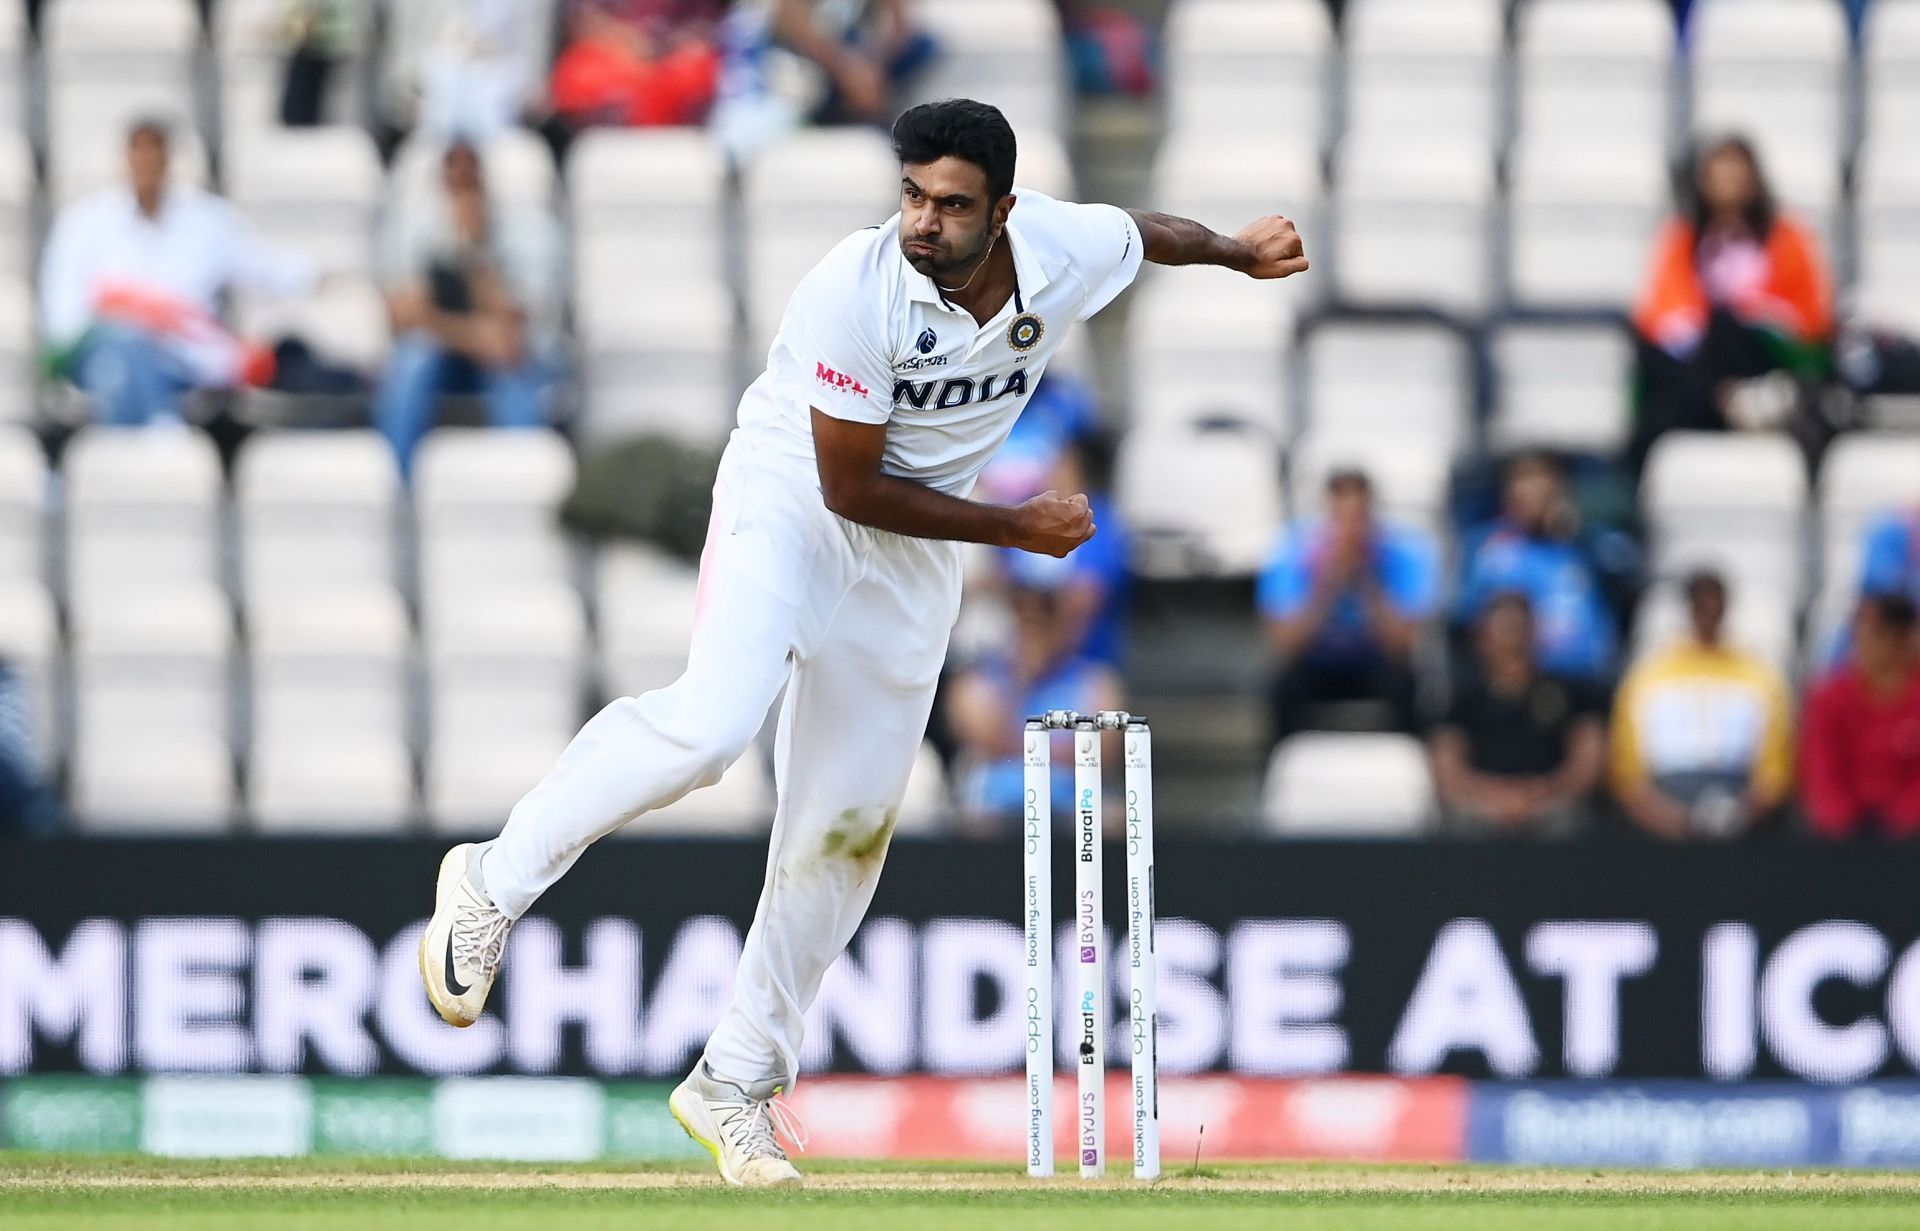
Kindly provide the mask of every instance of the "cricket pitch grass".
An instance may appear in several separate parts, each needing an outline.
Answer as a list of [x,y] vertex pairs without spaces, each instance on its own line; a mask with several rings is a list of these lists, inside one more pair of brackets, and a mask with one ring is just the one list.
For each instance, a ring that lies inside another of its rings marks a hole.
[[9,1231],[439,1231],[602,1231],[673,1228],[677,1231],[1055,1231],[1234,1231],[1239,1228],[1284,1228],[1290,1231],[1520,1231],[1592,1228],[1675,1231],[1920,1228],[1920,1175],[1831,1172],[1557,1170],[1456,1166],[1230,1165],[1172,1169],[1152,1186],[1119,1177],[1088,1185],[1069,1175],[1033,1182],[1014,1166],[848,1163],[801,1159],[810,1184],[799,1191],[728,1190],[709,1170],[687,1166],[541,1166],[411,1160],[314,1159],[189,1161],[0,1152],[0,1226]]

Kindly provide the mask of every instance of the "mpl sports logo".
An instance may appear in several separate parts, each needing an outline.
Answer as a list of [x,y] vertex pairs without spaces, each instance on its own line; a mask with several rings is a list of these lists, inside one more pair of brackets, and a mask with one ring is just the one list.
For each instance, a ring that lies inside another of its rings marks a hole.
[[855,378],[839,372],[822,362],[816,361],[816,379],[821,383],[837,389],[851,392],[863,398],[870,397],[870,390]]

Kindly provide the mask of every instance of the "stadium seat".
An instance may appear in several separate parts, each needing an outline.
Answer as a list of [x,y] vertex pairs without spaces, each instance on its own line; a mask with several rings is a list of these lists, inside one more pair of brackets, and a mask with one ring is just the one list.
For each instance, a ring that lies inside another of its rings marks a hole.
[[588,666],[586,624],[579,593],[561,582],[476,590],[467,601],[437,602],[426,609],[423,630],[433,742],[452,732],[459,736],[476,729],[518,734],[543,747],[569,738],[580,724]]
[[416,809],[411,756],[402,741],[376,732],[336,731],[318,734],[297,730],[269,731],[255,743],[248,765],[248,809],[254,830],[264,834],[321,834],[390,833],[406,829]]
[[390,446],[375,430],[364,429],[326,432],[263,432],[250,437],[235,464],[234,497],[241,558],[242,596],[248,606],[277,595],[393,585],[396,578],[395,556],[399,477]]
[[1378,838],[1419,837],[1431,829],[1436,808],[1428,760],[1421,743],[1409,736],[1393,734],[1308,732],[1288,737],[1273,753],[1267,773],[1261,824],[1267,834],[1289,837],[1328,836]]
[[[47,198],[52,212],[98,190],[126,183],[127,160],[124,122],[117,121],[109,127],[77,137],[71,144],[53,146],[47,153]],[[193,129],[178,126],[171,131],[169,142],[169,182],[204,189],[211,184],[208,154],[204,143]]]
[[32,292],[24,279],[0,276],[0,425],[29,422],[37,416],[37,394],[43,361],[37,336],[36,313]]
[[218,577],[223,488],[218,456],[209,438],[194,429],[83,428],[67,447],[62,466],[66,490],[67,576],[69,601],[81,608],[108,604],[155,587],[213,584]]
[[[281,0],[216,0],[210,15],[210,35],[218,84],[218,114],[223,143],[231,143],[279,127],[281,98],[285,74],[285,26],[287,11]],[[331,124],[364,126],[368,118],[362,103],[365,93],[369,43],[375,23],[376,0],[349,0],[341,5],[352,46],[345,60],[334,62],[322,108],[323,119]]]
[[29,109],[29,94],[32,78],[25,70],[29,55],[29,37],[26,5],[6,5],[0,7],[0,132],[17,132],[24,129]]
[[583,279],[598,270],[623,278],[631,298],[634,285],[683,287],[716,283],[725,277],[728,236],[727,166],[721,149],[700,129],[628,129],[594,128],[580,134],[569,151],[565,172],[576,277]]
[[0,576],[0,658],[8,662],[22,676],[28,693],[34,745],[44,764],[50,766],[58,761],[62,736],[55,699],[60,647],[58,620],[51,593],[38,579]]
[[1888,143],[1891,148],[1913,149],[1920,141],[1920,0],[1876,0],[1867,10],[1861,34],[1863,143]]
[[1504,5],[1497,0],[1352,0],[1347,7],[1343,30],[1346,52],[1346,141],[1374,142],[1391,138],[1417,147],[1436,140],[1460,147],[1486,162],[1497,152],[1500,133]]
[[1675,578],[1701,565],[1720,569],[1734,590],[1765,587],[1799,597],[1804,583],[1803,517],[1807,502],[1807,481],[1801,453],[1786,436],[1672,432],[1661,437],[1650,452],[1641,484],[1641,502],[1652,548],[1652,561],[1656,574]]
[[1274,286],[1228,273],[1183,273],[1154,277],[1141,286],[1127,320],[1127,359],[1130,369],[1129,389],[1135,426],[1224,415],[1258,424],[1283,441],[1291,435],[1286,373],[1294,323],[1285,298]]
[[40,579],[44,573],[46,542],[45,520],[49,485],[48,466],[38,440],[24,429],[0,425],[0,583]]
[[116,742],[130,734],[188,730],[227,740],[230,730],[229,666],[234,646],[233,618],[223,594],[211,584],[183,584],[129,592],[123,601],[89,604],[74,611],[71,628],[76,726],[83,739],[90,734],[110,735]]
[[425,758],[425,809],[429,827],[438,833],[497,833],[516,803],[552,769],[568,738],[556,733],[543,739],[526,732],[457,727],[437,735]]
[[[38,257],[34,242],[37,184],[32,152],[24,133],[0,125],[0,282],[31,279],[37,271]],[[0,50],[0,61],[4,60],[4,50]]]
[[949,781],[939,754],[932,744],[923,742],[916,756],[897,817],[895,831],[896,835],[931,835],[940,833],[953,816],[953,803]]
[[745,171],[742,187],[746,228],[746,306],[748,354],[757,362],[766,353],[792,290],[826,252],[857,229],[884,222],[898,210],[898,165],[884,136],[865,128],[802,130],[765,149]]
[[[449,10],[436,3],[377,3],[383,21],[376,68],[376,105],[388,124],[405,131],[428,119],[420,114],[423,72],[429,61],[428,50],[446,40],[467,37],[467,28],[458,17],[449,31]],[[503,37],[504,45],[516,53],[511,60],[520,78],[522,110],[538,115],[547,109],[546,87],[554,60],[554,34],[565,28],[559,17],[560,0],[515,0],[512,4],[490,9],[458,10],[463,18],[479,16],[490,24],[509,18],[514,24]]]
[[1658,227],[1669,209],[1670,183],[1663,148],[1654,144],[1588,144],[1570,147],[1561,137],[1534,137],[1519,142],[1512,157],[1508,229],[1510,294],[1516,302],[1535,308],[1628,308],[1638,293]]
[[1771,166],[1781,150],[1809,150],[1836,169],[1841,163],[1851,40],[1841,5],[1788,0],[1697,0],[1691,18],[1693,128],[1699,133],[1738,132],[1750,135],[1763,149]]
[[251,718],[256,739],[283,733],[303,733],[316,739],[363,734],[406,742],[410,737],[409,687],[412,673],[408,616],[398,594],[391,586],[338,584],[311,591],[280,591],[252,606],[248,619],[248,642],[253,700]]
[[1038,130],[1019,134],[1016,173],[1016,187],[1034,190],[1057,199],[1072,200],[1076,198],[1075,177],[1070,155],[1062,135],[1051,131]]
[[374,271],[374,235],[377,216],[385,190],[385,176],[372,138],[362,128],[334,127],[263,129],[226,142],[224,168],[227,193],[267,241],[308,254],[327,271],[367,275]]
[[1451,460],[1436,450],[1407,448],[1392,438],[1341,436],[1308,428],[1290,453],[1289,486],[1293,516],[1317,516],[1324,508],[1326,478],[1337,469],[1359,469],[1370,477],[1381,515],[1424,528],[1444,543],[1448,526],[1446,505]]
[[1888,138],[1872,137],[1860,152],[1855,172],[1854,231],[1858,269],[1876,285],[1901,289],[1908,298],[1920,297],[1920,199],[1920,141],[1908,134]]
[[604,547],[598,554],[595,567],[599,665],[604,693],[615,696],[634,696],[670,684],[684,671],[696,616],[698,577],[695,568],[638,544]]
[[572,551],[557,522],[557,509],[571,490],[576,471],[573,458],[562,438],[549,432],[443,428],[430,433],[421,445],[413,479],[421,602],[430,610],[443,597],[454,600],[476,590],[497,591],[569,581],[573,574]]
[[[316,294],[296,298],[234,294],[232,316],[241,336],[270,341],[292,336],[303,341],[317,357],[346,366],[369,377],[376,377],[390,347],[389,317],[385,299],[370,277],[344,276],[329,280]],[[242,400],[277,399],[284,402],[334,401],[349,404],[354,412],[345,416],[349,421],[364,422],[365,394],[283,393],[274,389],[241,389]]]
[[1886,514],[1920,507],[1920,437],[1909,433],[1859,432],[1840,436],[1822,458],[1817,487],[1821,590],[1824,595],[1841,594],[1850,597],[1858,592],[1862,559],[1862,538],[1869,524]]
[[1134,567],[1140,574],[1156,578],[1250,575],[1261,566],[1281,521],[1280,452],[1274,435],[1258,426],[1234,419],[1208,419],[1186,423],[1146,426],[1127,433],[1119,448],[1115,487],[1119,505],[1133,532]]
[[906,104],[965,96],[993,104],[1002,110],[1023,144],[1030,135],[1068,133],[1070,126],[1070,85],[1058,14],[1050,0],[923,0],[914,10],[919,25],[938,42],[938,56],[911,80]]
[[735,343],[735,306],[731,292],[719,279],[687,276],[668,297],[634,293],[636,280],[650,280],[643,267],[596,257],[594,244],[582,247],[583,271],[575,287],[581,381],[586,405],[577,433],[583,445],[603,444],[638,433],[663,432],[691,440],[718,443],[732,429],[741,382]]
[[1335,51],[1332,21],[1323,0],[1182,0],[1170,8],[1165,31],[1167,131],[1175,134],[1213,133],[1226,137],[1258,137],[1271,133],[1275,116],[1282,116],[1308,147],[1318,152],[1327,142],[1330,131],[1330,87]]
[[1632,338],[1620,324],[1509,321],[1492,328],[1488,342],[1494,389],[1492,417],[1488,428],[1490,444],[1498,450],[1543,448],[1611,456],[1623,449],[1630,433],[1634,374],[1634,355]]
[[1833,275],[1843,279],[1847,271],[1843,241],[1844,200],[1843,166],[1830,152],[1813,146],[1774,143],[1762,148],[1766,169],[1781,205],[1811,228],[1819,242],[1823,257]]
[[1487,151],[1435,137],[1424,140],[1386,135],[1376,140],[1351,139],[1342,147],[1334,193],[1335,218],[1332,234],[1332,271],[1336,292],[1349,303],[1370,306],[1425,305],[1472,316],[1486,310],[1492,291],[1491,212],[1493,201],[1493,166]]
[[231,830],[237,797],[232,757],[224,741],[210,732],[182,728],[130,731],[109,731],[83,736],[75,750],[70,782],[70,801],[76,827],[86,833],[222,834]]
[[1464,336],[1442,324],[1420,321],[1333,319],[1309,331],[1300,345],[1305,369],[1305,424],[1324,439],[1385,440],[1410,450],[1432,449],[1447,457],[1458,455],[1473,440],[1473,354]]
[[1519,140],[1580,149],[1596,141],[1667,148],[1673,133],[1673,88],[1676,41],[1673,12],[1663,0],[1531,0],[1518,6],[1515,50],[1516,136]]
[[764,834],[770,829],[777,803],[765,755],[757,744],[751,745],[714,785],[691,792],[674,803],[647,814],[617,832],[629,838],[688,837]]
[[[480,148],[484,179],[490,199],[523,207],[545,209],[553,203],[557,181],[551,149],[538,135],[523,129],[510,129],[492,136]],[[403,142],[393,157],[388,188],[389,208],[402,208],[433,192],[440,176],[447,143],[424,135],[416,135]]]
[[117,143],[128,121],[137,116],[159,116],[191,125],[199,123],[196,89],[200,21],[192,0],[47,0],[41,16],[49,149],[62,152],[102,140]]
[[[1763,586],[1731,585],[1725,637],[1730,645],[1755,654],[1788,676],[1793,672],[1795,657],[1795,601],[1791,593]],[[1668,648],[1689,631],[1686,597],[1679,579],[1655,586],[1643,595],[1636,611],[1629,655],[1635,660]]]
[[[1278,212],[1291,217],[1308,239],[1309,251],[1318,259],[1325,190],[1318,149],[1295,134],[1221,135],[1189,129],[1169,132],[1162,141],[1152,169],[1150,196],[1155,209],[1197,220],[1223,233],[1232,234],[1256,218]],[[1276,286],[1282,297],[1298,305],[1321,297],[1321,279],[1312,277],[1288,279]]]

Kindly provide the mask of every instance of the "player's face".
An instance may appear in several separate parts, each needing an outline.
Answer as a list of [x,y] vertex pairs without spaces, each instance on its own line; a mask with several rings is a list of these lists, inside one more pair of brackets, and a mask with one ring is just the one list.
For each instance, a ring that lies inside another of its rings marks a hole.
[[957,276],[965,276],[986,253],[1013,202],[1010,196],[996,202],[990,199],[985,173],[978,165],[948,155],[930,163],[905,165],[902,169],[900,242],[904,257],[917,272],[940,281],[951,281]]

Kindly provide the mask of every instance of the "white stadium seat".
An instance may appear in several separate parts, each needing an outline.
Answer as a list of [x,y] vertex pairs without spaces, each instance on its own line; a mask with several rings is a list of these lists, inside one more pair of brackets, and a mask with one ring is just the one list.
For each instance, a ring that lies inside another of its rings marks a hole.
[[1806,145],[1775,144],[1763,147],[1760,154],[1766,159],[1765,168],[1781,205],[1811,228],[1820,246],[1822,257],[1831,271],[1842,250],[1841,241],[1844,189],[1841,162],[1829,151]]
[[467,601],[435,604],[427,609],[423,630],[433,740],[449,732],[479,729],[521,733],[543,747],[570,737],[580,724],[587,663],[586,621],[579,594],[566,584],[551,582],[477,592]]
[[1301,349],[1306,372],[1305,424],[1326,439],[1386,440],[1406,449],[1433,449],[1447,457],[1459,454],[1472,439],[1473,359],[1469,344],[1458,332],[1438,323],[1361,320],[1329,320],[1305,336]]
[[400,494],[397,466],[385,437],[370,429],[318,432],[288,431],[255,433],[241,451],[235,467],[234,498],[242,567],[242,593],[249,605],[274,595],[390,585],[396,580],[396,516]]
[[1421,836],[1431,828],[1436,813],[1431,775],[1424,747],[1414,738],[1399,734],[1306,732],[1291,736],[1277,747],[1268,767],[1261,824],[1266,833],[1287,837],[1323,836],[1394,838]]
[[[289,335],[303,340],[316,356],[345,365],[367,376],[376,376],[391,343],[386,299],[369,276],[339,276],[326,282],[316,294],[300,297],[257,296],[238,291],[233,297],[235,326],[244,337],[273,340]],[[242,396],[257,396],[270,391],[242,390]],[[299,394],[275,394],[280,397],[303,397]]]
[[373,273],[376,219],[385,193],[385,174],[371,136],[364,129],[344,126],[265,129],[225,143],[225,185],[229,197],[268,242],[305,253],[328,272]]
[[[287,10],[281,0],[217,0],[210,14],[210,38],[217,70],[219,119],[224,141],[231,142],[280,126],[280,104],[285,75]],[[364,125],[366,119],[362,99],[369,40],[375,24],[375,0],[348,0],[334,9],[343,9],[352,45],[344,61],[336,61],[328,80],[321,113],[327,123]]]
[[1329,131],[1330,87],[1334,57],[1333,29],[1327,6],[1319,0],[1184,0],[1170,8],[1165,33],[1167,128],[1172,133],[1212,133],[1236,137],[1258,137],[1271,132],[1275,116],[1283,116],[1302,141],[1317,150],[1324,145]]
[[83,735],[75,750],[69,797],[79,830],[89,833],[144,832],[219,834],[230,830],[237,797],[232,757],[224,741],[211,732],[187,729],[111,730]]
[[1407,448],[1393,438],[1344,436],[1308,428],[1290,453],[1289,480],[1292,513],[1297,517],[1315,516],[1324,509],[1326,478],[1336,470],[1359,469],[1371,478],[1377,508],[1383,516],[1416,525],[1444,539],[1450,458],[1436,450]]
[[1286,365],[1292,342],[1293,316],[1286,299],[1273,285],[1232,275],[1186,272],[1152,278],[1141,287],[1127,319],[1127,354],[1134,425],[1225,415],[1262,425],[1282,440],[1291,435]]
[[[1785,674],[1791,674],[1794,658],[1794,624],[1796,604],[1791,593],[1767,587],[1730,584],[1725,640],[1734,647],[1753,653]],[[1651,588],[1642,598],[1636,612],[1629,656],[1635,660],[1666,649],[1690,631],[1686,600],[1680,578]]]
[[55,605],[48,589],[36,580],[23,577],[0,577],[0,656],[19,672],[27,690],[36,752],[47,766],[53,764],[59,753],[60,729],[56,714],[55,683],[61,643]]
[[1594,140],[1668,146],[1673,132],[1673,87],[1676,38],[1672,8],[1662,0],[1528,0],[1517,8],[1515,58],[1515,103],[1518,139],[1582,145]]
[[1842,158],[1850,42],[1845,15],[1840,5],[1799,0],[1698,0],[1691,16],[1693,127],[1697,133],[1736,131],[1750,135],[1771,157],[1781,149],[1809,149],[1837,168]]
[[31,291],[25,279],[0,276],[0,424],[27,422],[35,417],[42,359],[37,336],[36,309]]
[[899,168],[887,140],[876,131],[860,128],[801,130],[766,148],[745,171],[742,188],[746,228],[748,353],[757,360],[766,353],[793,289],[833,246],[861,228],[883,223],[898,210]]
[[405,741],[409,732],[410,631],[405,607],[391,586],[334,586],[311,592],[283,592],[254,605],[248,616],[250,676],[253,691],[252,724],[257,738],[284,732],[324,738],[334,735],[370,734]]
[[403,741],[377,732],[308,732],[295,729],[267,732],[255,743],[248,767],[248,805],[255,830],[271,834],[306,833],[310,834],[389,833],[404,829],[415,812],[412,760]]
[[0,426],[0,583],[22,580],[36,580],[43,576],[46,553],[45,522],[50,471],[38,440],[25,429]]
[[636,294],[635,281],[651,282],[651,272],[618,262],[586,264],[575,288],[577,335],[586,408],[578,431],[584,445],[599,444],[640,433],[663,432],[691,440],[718,443],[732,429],[741,384],[735,345],[735,307],[731,291],[718,278],[689,279],[676,285],[671,295]]
[[1910,433],[1858,432],[1843,435],[1833,442],[1821,461],[1817,488],[1821,589],[1824,595],[1858,593],[1864,535],[1869,525],[1881,516],[1920,507],[1920,437]]
[[28,58],[28,35],[25,5],[0,5],[0,131],[14,131],[23,128],[28,110],[27,92],[32,78],[24,69]]
[[82,607],[103,603],[156,586],[210,585],[217,579],[223,489],[218,456],[208,437],[191,429],[91,428],[80,431],[67,448],[62,468],[66,485],[67,577],[69,600]]
[[136,116],[158,116],[189,123],[196,121],[196,70],[200,32],[199,17],[192,0],[49,0],[40,16],[50,149],[64,152],[79,145],[100,141],[118,142],[128,120]]
[[1490,443],[1497,449],[1544,448],[1608,455],[1616,454],[1626,445],[1631,426],[1634,360],[1632,338],[1619,325],[1530,322],[1508,322],[1494,328],[1488,344],[1494,384],[1493,414],[1489,426]]
[[604,690],[611,695],[634,696],[670,684],[684,672],[696,615],[698,573],[693,567],[642,546],[617,545],[600,550],[596,564],[597,623],[599,635],[600,670]]
[[564,441],[550,432],[443,428],[430,433],[420,446],[414,480],[415,521],[419,552],[421,602],[429,608],[442,598],[456,600],[462,592],[507,590],[571,579],[572,553],[559,525],[557,512],[575,482],[575,462]]
[[1417,145],[1441,139],[1490,160],[1499,139],[1504,13],[1499,0],[1352,0],[1345,17],[1347,141],[1391,138]]
[[425,760],[425,808],[429,825],[435,832],[496,834],[516,803],[552,769],[568,738],[554,732],[543,738],[529,732],[457,727],[437,735]]
[[1491,214],[1494,192],[1492,159],[1488,152],[1467,144],[1384,135],[1376,140],[1351,139],[1342,147],[1334,195],[1337,216],[1332,235],[1332,272],[1339,296],[1360,305],[1429,305],[1455,313],[1476,314],[1486,309],[1492,294]]
[[36,271],[39,256],[33,245],[37,188],[32,152],[24,133],[0,125],[0,280],[29,279]]
[[1854,228],[1858,270],[1876,285],[1899,288],[1911,299],[1920,285],[1920,156],[1920,141],[1910,134],[1871,138],[1860,152],[1855,171]]
[[[490,199],[527,208],[547,208],[554,200],[557,178],[550,147],[537,135],[525,129],[509,129],[490,137],[479,149],[485,185]],[[403,208],[433,192],[441,176],[446,142],[418,134],[404,142],[394,154],[389,183],[389,208]]]
[[1804,583],[1803,518],[1807,503],[1807,479],[1799,449],[1785,436],[1673,432],[1660,437],[1649,454],[1641,487],[1641,505],[1648,526],[1655,572],[1676,577],[1696,567],[1715,567],[1727,577],[1731,589],[1767,587],[1798,596]]
[[1638,293],[1654,237],[1669,208],[1670,185],[1663,149],[1655,144],[1591,144],[1571,147],[1560,138],[1540,137],[1520,141],[1512,157],[1508,229],[1510,290],[1514,299],[1530,307],[1626,309]]
[[1151,195],[1157,209],[1195,219],[1229,234],[1264,214],[1283,213],[1295,219],[1305,234],[1310,234],[1325,191],[1318,150],[1293,135],[1228,135],[1191,129],[1171,131],[1161,144],[1153,166]]
[[689,793],[674,803],[647,814],[617,832],[629,838],[739,834],[763,834],[769,830],[777,803],[765,756],[758,745],[749,745],[743,755],[727,769],[718,783]]
[[1071,158],[1061,135],[1051,132],[1019,133],[1015,184],[1063,201],[1076,199],[1075,178]]
[[1275,436],[1262,428],[1233,419],[1146,426],[1128,433],[1119,447],[1115,486],[1118,502],[1133,532],[1134,568],[1143,575],[1160,578],[1248,575],[1260,568],[1281,521],[1280,454]]
[[1876,0],[1867,10],[1861,36],[1864,141],[1887,143],[1889,147],[1911,150],[1920,143],[1920,0]]
[[[76,139],[70,144],[53,146],[47,153],[47,195],[49,208],[55,211],[90,193],[127,182],[127,143],[124,123],[118,123]],[[179,125],[171,129],[169,140],[169,182],[204,189],[212,182],[206,145],[194,130]]]
[[591,129],[581,134],[570,149],[565,171],[577,277],[598,270],[615,270],[630,289],[637,285],[674,286],[714,282],[724,277],[727,239],[727,169],[723,152],[701,129]]
[[231,730],[229,669],[234,645],[233,618],[223,595],[211,585],[147,589],[121,602],[90,605],[75,612],[72,628],[72,660],[76,725],[82,742],[105,740],[118,745],[138,737],[175,731],[200,733],[226,741]]
[[1021,142],[1040,134],[1065,134],[1070,128],[1070,85],[1058,14],[1050,0],[922,0],[913,8],[919,26],[937,41],[938,53],[929,65],[912,79],[907,104],[963,96],[989,103],[1002,110]]

